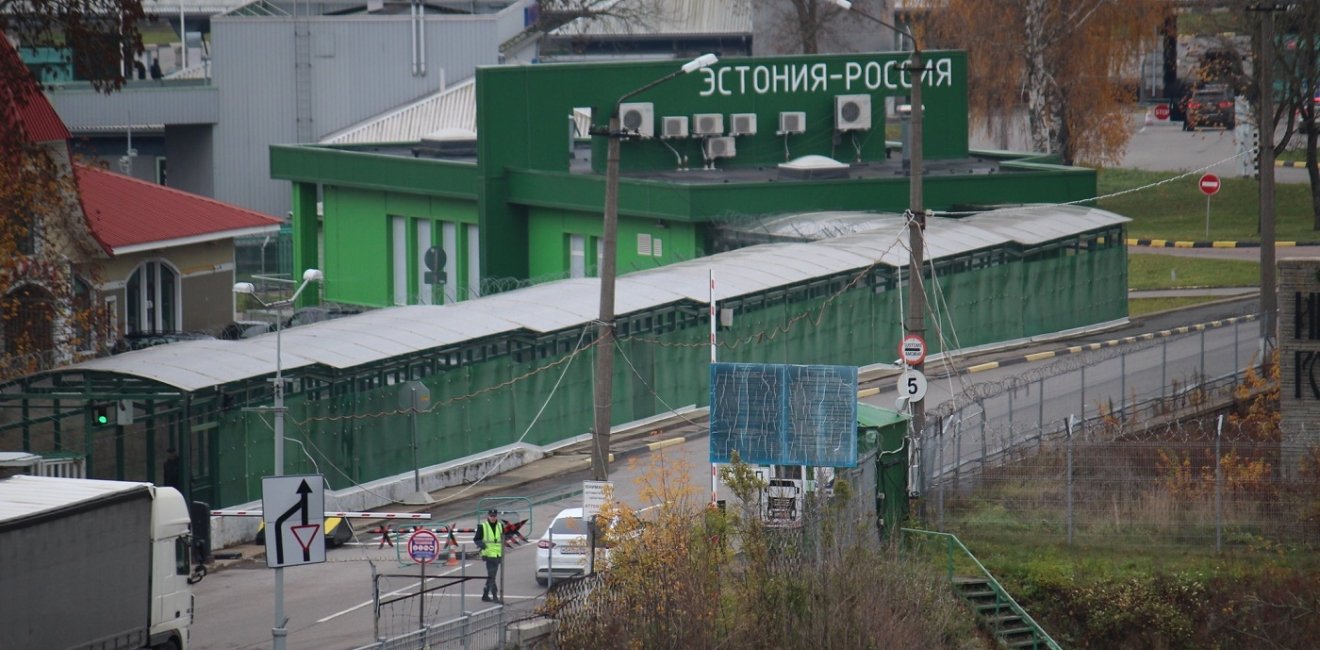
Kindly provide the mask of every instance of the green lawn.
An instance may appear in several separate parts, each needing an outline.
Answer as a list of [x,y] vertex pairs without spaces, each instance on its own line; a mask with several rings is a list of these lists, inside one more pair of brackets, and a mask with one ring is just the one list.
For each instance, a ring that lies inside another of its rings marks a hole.
[[1260,267],[1257,261],[1229,260],[1153,254],[1129,254],[1129,289],[1138,290],[1222,287],[1251,287],[1260,285]]
[[1135,317],[1157,312],[1188,307],[1221,299],[1221,297],[1213,296],[1190,296],[1186,297],[1156,298],[1145,298],[1129,299],[1128,317]]
[[[1101,200],[1098,207],[1132,218],[1128,226],[1128,237],[1177,240],[1205,240],[1206,198],[1197,188],[1196,177],[1186,177],[1151,188]],[[1257,183],[1254,179],[1232,178],[1221,175],[1224,187],[1211,200],[1210,237],[1214,240],[1259,241],[1257,218],[1259,213]],[[1308,185],[1304,183],[1276,184],[1276,241],[1319,241],[1320,235],[1314,228]],[[1179,175],[1175,172],[1157,172],[1123,169],[1101,169],[1098,175],[1098,190],[1102,196],[1120,191],[1150,185]]]

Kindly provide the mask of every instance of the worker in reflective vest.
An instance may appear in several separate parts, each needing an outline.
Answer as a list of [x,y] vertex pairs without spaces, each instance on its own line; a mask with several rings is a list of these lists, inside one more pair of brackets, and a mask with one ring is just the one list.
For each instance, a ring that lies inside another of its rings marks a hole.
[[501,602],[496,581],[496,577],[502,560],[503,550],[503,527],[498,518],[498,510],[490,509],[487,513],[487,519],[478,526],[474,537],[474,541],[486,563],[487,573],[487,578],[483,593],[482,600],[488,602]]

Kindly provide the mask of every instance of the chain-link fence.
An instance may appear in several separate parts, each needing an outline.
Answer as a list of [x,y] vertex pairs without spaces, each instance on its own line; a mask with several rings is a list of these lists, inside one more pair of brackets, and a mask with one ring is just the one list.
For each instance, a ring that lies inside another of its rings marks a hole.
[[1227,547],[1312,542],[1320,531],[1320,461],[1316,447],[1283,444],[1266,410],[1251,412],[1252,401],[1268,399],[1261,381],[1254,380],[1255,336],[1242,340],[1239,324],[1231,324],[1208,344],[1213,328],[1101,350],[995,382],[969,387],[959,399],[936,409],[923,438],[915,477],[927,521],[938,528],[977,538],[1030,534],[1063,544]]

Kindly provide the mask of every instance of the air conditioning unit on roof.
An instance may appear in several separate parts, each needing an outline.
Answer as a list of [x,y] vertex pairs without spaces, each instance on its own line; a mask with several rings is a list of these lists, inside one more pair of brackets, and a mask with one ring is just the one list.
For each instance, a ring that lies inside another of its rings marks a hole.
[[757,131],[757,115],[753,113],[741,113],[731,115],[731,126],[729,134],[734,136],[751,135],[755,135]]
[[805,112],[781,112],[779,115],[779,126],[777,135],[800,134],[805,132],[805,123],[806,117]]
[[724,131],[723,114],[695,114],[693,121],[693,131],[695,135],[702,136],[714,136],[723,135]]
[[652,103],[646,102],[636,102],[619,104],[620,129],[626,133],[640,136],[644,138],[650,138],[654,136],[654,108]]
[[665,139],[678,138],[684,138],[688,137],[688,116],[667,116],[662,118],[662,128],[661,137]]
[[735,138],[726,136],[724,137],[714,137],[710,138],[705,141],[706,153],[706,158],[710,159],[723,158],[730,158],[736,156],[736,149]]
[[871,130],[871,95],[858,94],[856,95],[841,95],[835,97],[835,130],[840,131]]

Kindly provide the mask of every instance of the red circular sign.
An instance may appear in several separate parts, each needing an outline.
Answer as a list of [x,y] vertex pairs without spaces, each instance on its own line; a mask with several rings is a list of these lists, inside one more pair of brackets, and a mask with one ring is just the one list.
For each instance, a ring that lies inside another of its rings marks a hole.
[[1157,104],[1154,108],[1154,116],[1160,120],[1167,120],[1170,116],[1170,107],[1166,104]]
[[909,334],[904,337],[900,345],[900,355],[902,360],[909,365],[920,365],[924,360],[927,353],[925,341],[920,335],[914,334]]
[[440,545],[438,536],[431,531],[423,528],[419,529],[410,536],[407,545],[408,552],[413,561],[422,564],[433,562],[439,553]]
[[1201,192],[1208,196],[1216,194],[1220,190],[1221,182],[1218,176],[1208,173],[1199,178],[1198,186]]

